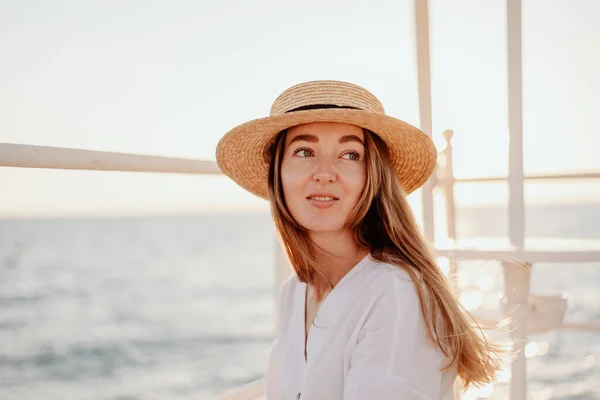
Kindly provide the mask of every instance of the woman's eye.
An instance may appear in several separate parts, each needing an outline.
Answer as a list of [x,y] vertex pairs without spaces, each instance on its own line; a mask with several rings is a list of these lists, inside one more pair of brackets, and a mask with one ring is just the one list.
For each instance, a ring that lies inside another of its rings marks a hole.
[[293,154],[299,157],[311,157],[312,155],[312,151],[308,149],[302,148],[295,150]]
[[352,161],[356,161],[359,160],[360,156],[359,153],[355,152],[349,152],[341,156],[344,158]]

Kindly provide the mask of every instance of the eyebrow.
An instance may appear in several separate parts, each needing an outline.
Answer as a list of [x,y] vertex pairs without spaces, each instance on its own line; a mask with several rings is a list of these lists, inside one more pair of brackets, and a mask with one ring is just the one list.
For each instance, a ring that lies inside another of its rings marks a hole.
[[[305,141],[314,143],[318,143],[318,138],[313,135],[304,134],[296,136],[290,141],[289,145],[297,141]],[[346,135],[341,137],[338,141],[340,144],[354,141],[364,145],[364,143],[358,136],[354,135]]]

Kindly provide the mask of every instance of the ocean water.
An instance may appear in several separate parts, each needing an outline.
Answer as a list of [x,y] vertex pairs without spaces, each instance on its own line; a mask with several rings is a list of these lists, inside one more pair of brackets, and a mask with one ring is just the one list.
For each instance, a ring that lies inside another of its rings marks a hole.
[[[273,334],[273,311],[275,235],[268,215],[240,215],[105,219],[54,219],[0,220],[0,399],[199,399],[211,399],[226,390],[262,377]],[[532,399],[600,399],[600,333],[554,331],[529,337],[528,360],[530,390]],[[568,321],[600,320],[600,263],[580,264],[535,264],[531,291],[537,294],[566,294],[569,298]],[[527,209],[527,234],[600,240],[600,204],[580,206],[538,207]],[[458,280],[466,302],[476,313],[500,315],[499,297],[503,287],[500,265],[490,262],[462,262]],[[506,209],[463,209],[457,226],[462,237],[506,235]],[[487,397],[506,398],[502,383]]]

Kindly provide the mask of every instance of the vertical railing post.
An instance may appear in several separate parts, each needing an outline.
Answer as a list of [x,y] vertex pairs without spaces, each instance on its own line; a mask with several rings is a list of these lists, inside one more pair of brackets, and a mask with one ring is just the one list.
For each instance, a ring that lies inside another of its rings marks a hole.
[[[521,0],[507,0],[506,18],[507,22],[507,65],[508,87],[508,118],[509,140],[509,168],[508,185],[509,189],[508,226],[510,243],[515,248],[522,251],[525,247],[523,145],[522,71],[522,5]],[[527,336],[527,328],[526,324],[527,312],[526,307],[529,290],[530,270],[508,263],[504,263],[505,288],[506,298],[509,304],[516,306],[513,314],[512,333],[517,357],[511,365],[511,379],[510,396],[511,400],[527,399],[527,384],[526,361],[524,352]]]
[[445,130],[443,133],[446,143],[446,147],[443,151],[445,162],[443,174],[443,188],[445,200],[445,204],[447,223],[447,237],[455,241],[457,239],[456,228],[456,213],[454,189],[455,181],[453,173],[453,151],[451,142],[453,135],[453,130]]
[[[429,12],[427,0],[414,0],[417,64],[418,95],[420,127],[427,135],[431,136],[432,132],[432,111],[431,88],[430,52],[429,37]],[[424,235],[428,242],[433,243],[435,235],[434,228],[433,190],[435,185],[435,172],[431,178],[427,180],[422,189],[422,205],[423,225]]]
[[[446,231],[447,237],[451,240],[456,241],[457,237],[456,228],[456,211],[454,191],[455,180],[453,170],[453,150],[451,141],[454,134],[452,130],[445,130],[443,133],[446,145],[443,151],[443,158],[444,162],[440,172],[441,178],[438,182],[441,182],[445,205],[446,215]],[[449,265],[448,277],[453,291],[458,295],[458,264],[455,258],[451,257],[448,260]]]
[[509,188],[509,219],[508,223],[510,243],[521,251],[524,247],[525,230],[524,225],[524,182],[523,159],[523,118],[522,95],[522,14],[521,0],[507,0],[507,34],[508,86],[508,117],[509,139],[509,174],[508,178]]

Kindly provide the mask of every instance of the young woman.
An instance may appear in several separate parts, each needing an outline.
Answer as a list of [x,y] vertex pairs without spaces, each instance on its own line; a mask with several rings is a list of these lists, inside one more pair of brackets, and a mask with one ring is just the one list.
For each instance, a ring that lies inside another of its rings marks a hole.
[[492,382],[499,366],[497,349],[490,345],[457,301],[422,237],[405,196],[422,185],[431,174],[435,165],[437,152],[431,140],[417,128],[387,115],[378,99],[362,87],[340,81],[312,81],[293,86],[285,91],[275,100],[269,117],[253,120],[234,128],[223,137],[217,146],[217,161],[223,172],[247,190],[270,201],[273,220],[294,272],[282,285],[276,309],[276,339],[271,350],[266,371],[266,400],[311,399],[343,400],[453,399],[455,378],[459,377],[464,387]]

